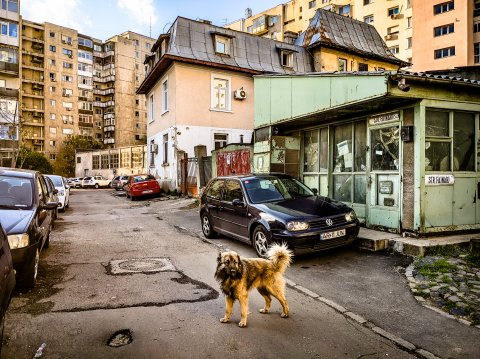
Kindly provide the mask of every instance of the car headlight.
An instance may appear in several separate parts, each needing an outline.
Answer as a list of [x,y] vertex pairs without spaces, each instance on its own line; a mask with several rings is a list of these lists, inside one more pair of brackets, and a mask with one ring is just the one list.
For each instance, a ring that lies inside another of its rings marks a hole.
[[357,218],[356,214],[353,210],[345,214],[345,219],[347,222],[351,222],[355,220]]
[[27,247],[29,244],[29,235],[25,233],[21,234],[9,235],[7,237],[9,243],[10,249],[15,249]]
[[309,224],[305,222],[293,221],[292,222],[288,222],[286,226],[287,230],[292,231],[297,231],[306,230],[309,228]]

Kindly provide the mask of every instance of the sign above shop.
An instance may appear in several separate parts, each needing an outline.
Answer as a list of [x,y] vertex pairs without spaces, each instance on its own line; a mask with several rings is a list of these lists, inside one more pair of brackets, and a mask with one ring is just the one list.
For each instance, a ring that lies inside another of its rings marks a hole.
[[425,185],[429,186],[438,185],[453,185],[454,183],[454,176],[449,174],[436,174],[432,175],[426,175],[425,178]]
[[384,114],[373,116],[369,119],[369,124],[372,125],[382,124],[388,122],[399,121],[400,119],[400,114],[397,110],[397,112],[386,113]]

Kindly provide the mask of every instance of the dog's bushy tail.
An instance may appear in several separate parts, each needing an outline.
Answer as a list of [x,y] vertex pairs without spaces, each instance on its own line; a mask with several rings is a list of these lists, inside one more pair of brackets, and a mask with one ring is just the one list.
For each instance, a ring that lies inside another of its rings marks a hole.
[[267,257],[271,260],[277,271],[281,273],[284,273],[287,267],[292,263],[293,253],[287,246],[284,242],[283,244],[273,244],[269,249],[267,253]]

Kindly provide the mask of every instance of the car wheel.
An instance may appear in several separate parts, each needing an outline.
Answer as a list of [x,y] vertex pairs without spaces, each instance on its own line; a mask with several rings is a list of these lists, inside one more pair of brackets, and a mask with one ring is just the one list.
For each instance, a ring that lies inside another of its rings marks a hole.
[[94,185],[95,189],[98,189],[99,188],[99,184],[97,183]]
[[267,252],[269,248],[271,240],[270,235],[264,226],[260,225],[255,228],[255,229],[253,233],[252,240],[252,244],[258,256],[262,258],[266,258]]
[[208,214],[204,213],[201,218],[202,224],[202,231],[205,237],[209,239],[215,238],[217,237],[217,233],[214,231],[209,218]]
[[17,281],[17,286],[23,290],[27,290],[33,288],[35,284],[38,272],[38,266],[40,257],[40,253],[38,248],[37,248],[34,256],[24,269],[21,276]]
[[44,244],[44,248],[49,248],[50,237],[51,229],[52,231],[52,226],[50,225],[48,233]]
[[136,199],[137,198],[132,195],[130,195],[131,201],[135,201]]

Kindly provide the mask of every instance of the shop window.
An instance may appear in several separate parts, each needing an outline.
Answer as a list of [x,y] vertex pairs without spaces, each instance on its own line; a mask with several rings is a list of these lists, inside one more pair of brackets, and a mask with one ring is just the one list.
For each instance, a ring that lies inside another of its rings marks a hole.
[[399,168],[399,127],[397,126],[390,127],[373,130],[371,132],[371,169],[374,171],[397,171]]
[[426,110],[426,127],[425,131],[426,135],[425,148],[425,171],[475,171],[475,114],[466,112],[454,112],[435,110]]

